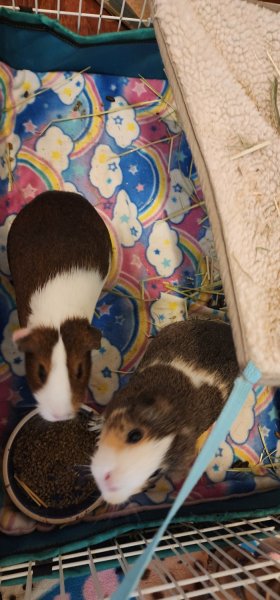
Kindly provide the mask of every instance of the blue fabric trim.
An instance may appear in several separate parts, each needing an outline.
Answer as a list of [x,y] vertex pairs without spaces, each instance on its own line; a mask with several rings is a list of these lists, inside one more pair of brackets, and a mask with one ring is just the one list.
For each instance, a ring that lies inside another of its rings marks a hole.
[[111,600],[128,600],[138,583],[145,569],[148,565],[157,546],[166,529],[174,516],[202,475],[218,448],[220,444],[224,439],[232,423],[238,415],[252,387],[260,378],[261,374],[252,362],[249,362],[243,372],[235,381],[233,389],[226,404],[223,409],[212,431],[200,452],[183,485],[177,497],[163,522],[152,541],[146,548],[142,555],[136,560],[133,566],[126,576],[116,592],[112,595]]
[[82,36],[71,32],[52,19],[41,15],[37,15],[21,12],[12,12],[11,10],[2,8],[0,12],[0,59],[16,69],[27,69],[38,72],[47,71],[79,71],[90,65],[90,72],[98,74],[106,74],[130,77],[139,77],[139,73],[147,78],[166,79],[160,53],[156,42],[154,30],[147,28],[137,30],[91,36]]

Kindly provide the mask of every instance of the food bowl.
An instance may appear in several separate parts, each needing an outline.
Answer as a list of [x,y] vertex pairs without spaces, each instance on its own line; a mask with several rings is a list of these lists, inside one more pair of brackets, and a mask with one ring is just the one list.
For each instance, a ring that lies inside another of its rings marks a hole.
[[11,435],[6,446],[3,459],[3,474],[4,484],[8,494],[15,505],[24,513],[34,520],[51,524],[63,524],[80,520],[99,506],[102,502],[100,495],[89,469],[90,459],[96,445],[97,433],[89,430],[89,420],[94,419],[95,413],[91,408],[83,405],[75,419],[50,423],[40,418],[38,408],[27,414],[18,424]]

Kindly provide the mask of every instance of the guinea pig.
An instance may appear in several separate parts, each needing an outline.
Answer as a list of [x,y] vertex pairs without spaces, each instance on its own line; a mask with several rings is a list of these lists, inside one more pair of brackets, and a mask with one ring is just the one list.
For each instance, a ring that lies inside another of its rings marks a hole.
[[9,265],[15,289],[20,328],[14,332],[13,338],[20,351],[25,353],[26,376],[42,417],[49,421],[65,420],[73,417],[84,398],[89,379],[91,364],[91,350],[100,348],[101,332],[91,325],[96,304],[110,269],[112,250],[110,235],[102,218],[90,203],[79,194],[60,191],[47,191],[38,196],[21,210],[13,222],[8,237],[7,248]]
[[97,451],[91,459],[91,471],[105,501],[111,504],[120,504],[147,487],[149,480],[156,471],[177,473],[180,477],[184,477],[195,456],[196,439],[214,423],[227,399],[239,370],[230,326],[224,322],[211,320],[190,319],[186,321],[178,322],[165,326],[151,342],[137,369],[126,386],[117,392],[105,410]]

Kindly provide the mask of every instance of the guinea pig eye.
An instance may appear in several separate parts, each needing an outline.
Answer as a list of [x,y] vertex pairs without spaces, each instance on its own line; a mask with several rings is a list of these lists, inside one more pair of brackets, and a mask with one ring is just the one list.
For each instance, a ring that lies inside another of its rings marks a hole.
[[77,370],[76,371],[76,377],[78,380],[82,378],[83,374],[83,367],[81,362],[78,366]]
[[41,364],[39,364],[38,369],[38,376],[41,382],[41,383],[45,383],[45,382],[47,378],[47,373],[45,367]]
[[141,430],[137,429],[133,429],[128,433],[126,442],[130,444],[135,444],[139,442],[143,437],[143,434]]

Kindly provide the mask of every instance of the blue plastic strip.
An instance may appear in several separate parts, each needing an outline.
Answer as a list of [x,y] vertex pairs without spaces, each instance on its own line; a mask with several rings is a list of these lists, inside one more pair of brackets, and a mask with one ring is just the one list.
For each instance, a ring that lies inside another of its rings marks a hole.
[[252,387],[260,378],[261,374],[254,364],[250,362],[242,373],[235,381],[233,389],[226,404],[223,409],[212,431],[200,452],[183,485],[178,495],[161,526],[158,530],[154,538],[146,548],[142,555],[136,560],[132,568],[128,572],[118,589],[111,597],[111,600],[128,600],[131,596],[137,585],[145,569],[148,565],[156,548],[159,543],[161,538],[172,519],[202,475],[216,452],[220,444],[225,438],[229,430],[231,425],[238,415]]

